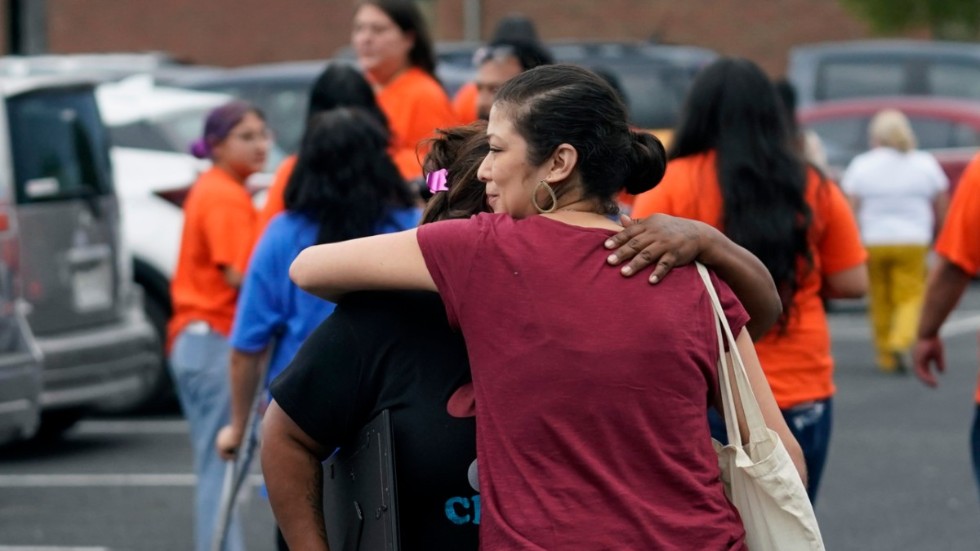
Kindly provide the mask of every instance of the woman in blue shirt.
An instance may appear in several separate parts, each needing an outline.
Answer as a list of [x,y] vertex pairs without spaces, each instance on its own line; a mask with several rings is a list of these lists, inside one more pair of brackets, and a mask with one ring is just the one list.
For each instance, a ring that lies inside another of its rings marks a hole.
[[339,108],[315,115],[309,121],[296,166],[285,191],[285,211],[271,220],[255,248],[241,289],[231,340],[230,374],[232,403],[231,423],[221,430],[216,440],[218,451],[226,459],[232,459],[241,443],[253,397],[260,381],[260,360],[265,353],[271,353],[265,386],[287,365],[304,340],[333,310],[334,305],[301,290],[289,280],[288,269],[293,259],[305,248],[314,244],[335,242],[380,233],[396,232],[415,227],[420,216],[415,199],[387,153],[389,135],[375,117],[358,108]]

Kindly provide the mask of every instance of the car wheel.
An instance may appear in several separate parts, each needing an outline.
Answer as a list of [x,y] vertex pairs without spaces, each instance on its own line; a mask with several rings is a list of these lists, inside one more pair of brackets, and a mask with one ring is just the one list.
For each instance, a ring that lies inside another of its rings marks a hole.
[[173,412],[180,411],[170,373],[165,347],[169,317],[169,304],[164,304],[164,300],[155,295],[144,294],[144,312],[157,334],[159,343],[161,360],[158,371],[154,375],[150,390],[146,400],[140,408],[140,412]]
[[62,437],[62,435],[75,425],[89,411],[83,408],[73,408],[70,409],[47,411],[42,412],[40,425],[32,440],[36,442],[40,442],[56,440]]

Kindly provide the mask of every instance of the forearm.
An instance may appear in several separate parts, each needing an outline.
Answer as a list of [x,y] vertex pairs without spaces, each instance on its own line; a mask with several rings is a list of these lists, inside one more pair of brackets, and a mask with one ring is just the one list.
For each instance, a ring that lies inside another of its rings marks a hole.
[[263,352],[252,354],[233,349],[231,353],[230,369],[231,407],[231,425],[238,434],[243,434],[258,387],[261,383],[260,378],[260,363]]
[[920,339],[936,338],[942,325],[956,305],[969,283],[971,276],[950,261],[940,256],[929,276],[917,334]]
[[702,229],[704,244],[697,258],[701,263],[709,267],[722,279],[726,282],[744,306],[751,318],[746,327],[753,340],[757,340],[763,336],[778,319],[782,311],[782,304],[773,279],[764,264],[754,255],[746,249],[736,244],[711,226],[704,224]]
[[[271,406],[264,423],[261,456],[262,467],[272,509],[280,529],[290,549],[294,551],[329,551],[325,529],[322,504],[322,468],[321,463],[322,449],[289,433],[298,429],[281,409]],[[292,428],[283,428],[283,418],[287,419]]]

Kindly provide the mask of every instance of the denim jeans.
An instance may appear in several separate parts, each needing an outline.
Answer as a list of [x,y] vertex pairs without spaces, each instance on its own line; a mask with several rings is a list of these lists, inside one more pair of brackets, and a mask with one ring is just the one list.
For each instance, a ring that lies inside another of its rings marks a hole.
[[977,481],[978,489],[980,491],[980,405],[977,405],[975,416],[971,432],[971,454],[976,483]]
[[[170,359],[170,365],[178,396],[184,415],[189,423],[197,484],[195,498],[195,551],[209,551],[219,512],[226,464],[218,455],[214,444],[217,433],[230,419],[230,388],[228,367],[230,348],[226,337],[209,329],[201,329],[199,325],[191,329],[184,329],[175,340]],[[224,551],[239,551],[244,549],[240,522],[236,515],[229,528]]]
[[[822,474],[828,453],[832,422],[832,399],[828,399],[809,402],[780,410],[791,432],[797,440],[803,451],[808,476],[807,491],[811,502],[815,503]],[[712,437],[723,443],[727,443],[727,438],[724,420],[712,407],[709,411],[709,423]]]

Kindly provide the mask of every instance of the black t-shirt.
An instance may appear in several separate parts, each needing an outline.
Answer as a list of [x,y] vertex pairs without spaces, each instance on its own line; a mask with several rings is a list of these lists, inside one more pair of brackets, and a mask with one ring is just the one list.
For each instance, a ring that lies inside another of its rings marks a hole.
[[[341,447],[353,441],[362,427],[384,409],[389,408],[394,431],[396,471],[402,548],[408,550],[476,550],[479,518],[479,493],[470,485],[468,473],[476,458],[475,417],[452,416],[446,408],[451,397],[471,381],[465,346],[461,335],[449,327],[443,304],[435,293],[415,292],[374,292],[354,294],[341,301],[332,315],[310,335],[289,366],[271,385],[271,393],[279,405],[308,435],[327,448]],[[472,394],[464,388],[454,399],[454,403],[467,402],[459,397]]]

